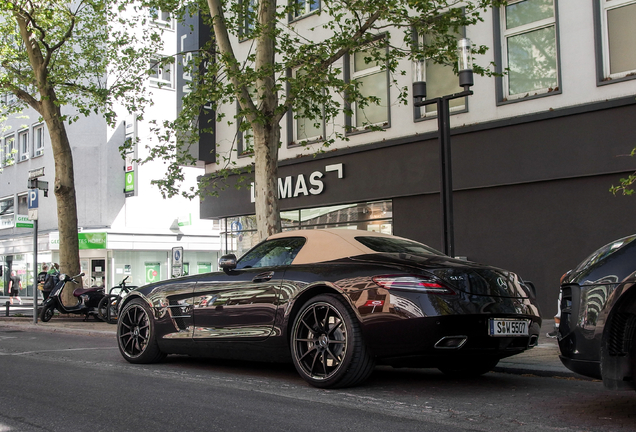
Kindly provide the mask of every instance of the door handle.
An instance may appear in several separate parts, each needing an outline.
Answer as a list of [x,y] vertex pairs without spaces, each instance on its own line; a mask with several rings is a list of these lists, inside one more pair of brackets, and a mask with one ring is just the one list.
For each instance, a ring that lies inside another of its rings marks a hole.
[[274,275],[274,271],[267,271],[269,272],[264,272],[257,275],[252,279],[252,282],[264,282],[270,280]]

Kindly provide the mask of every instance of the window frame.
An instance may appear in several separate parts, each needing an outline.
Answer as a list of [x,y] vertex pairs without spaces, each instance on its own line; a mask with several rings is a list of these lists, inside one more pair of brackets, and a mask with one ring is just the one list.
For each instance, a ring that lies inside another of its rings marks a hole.
[[[296,147],[315,143],[325,139],[326,133],[326,125],[324,119],[324,106],[320,106],[323,114],[322,118],[315,121],[320,121],[320,135],[309,137],[305,139],[300,139],[298,136],[298,119],[303,117],[295,118],[297,112],[292,109],[288,110],[288,117],[287,128],[288,136],[293,137],[289,140],[288,147]],[[297,70],[288,72],[290,77],[296,78],[297,74]]]
[[594,0],[594,7],[595,39],[597,63],[597,85],[599,86],[629,80],[636,79],[636,67],[631,70],[614,74],[610,74],[610,64],[611,56],[609,42],[608,11],[622,7],[636,4],[636,0]]
[[[245,41],[251,39],[257,23],[258,4],[258,0],[239,0],[240,9],[239,24],[239,37],[240,41]],[[245,2],[249,5],[246,8],[248,13],[243,12]],[[249,15],[254,15],[254,20],[253,22],[250,20],[251,16]]]
[[[321,0],[289,0],[290,11],[288,19],[290,23],[291,22],[299,20],[316,13],[321,10],[322,6]],[[302,1],[304,5],[304,11],[301,13],[299,10],[298,4]],[[312,10],[311,7],[314,3],[318,6]]]
[[[548,18],[520,26],[515,27],[514,31],[506,31],[505,27],[506,23],[506,7],[528,0],[511,0],[508,4],[495,9],[493,9],[493,21],[495,40],[495,58],[499,59],[495,71],[499,74],[496,78],[497,87],[496,85],[497,106],[501,105],[534,99],[553,95],[562,94],[563,83],[561,74],[560,39],[558,5],[558,0],[552,0],[554,13],[552,18]],[[513,95],[509,95],[509,74],[504,72],[508,67],[508,47],[507,38],[529,33],[538,30],[551,27],[553,26],[555,34],[556,66],[556,79],[557,85],[553,88],[547,88],[535,90],[530,92]]]
[[[44,142],[45,138],[44,131],[44,123],[39,123],[41,124],[34,125],[32,129],[33,129],[33,158],[38,157],[44,155]],[[35,140],[37,136],[39,139]]]
[[[174,62],[170,62],[163,64],[163,59],[169,58],[169,56],[164,56],[166,57],[152,59],[149,67],[149,82],[151,86],[162,89],[174,89]],[[165,67],[168,67],[168,72],[170,76],[169,80],[164,79],[163,76],[165,72]],[[156,72],[154,75],[150,73],[150,71]]]
[[[155,8],[151,8],[149,10],[152,22],[156,26],[171,30],[175,29],[174,28],[174,20],[170,12],[166,12],[160,9]],[[167,19],[165,19],[164,15],[167,15]]]
[[18,150],[18,162],[22,162],[27,160],[31,158],[31,153],[29,135],[29,130],[30,129],[26,128],[21,130],[17,132]]
[[[346,128],[345,135],[351,135],[359,133],[363,133],[371,131],[368,127],[375,126],[379,126],[386,129],[391,127],[390,79],[390,72],[387,66],[383,71],[381,65],[365,69],[359,73],[355,73],[355,53],[351,54],[347,53],[345,59],[344,66],[345,77],[347,82],[381,73],[384,73],[386,85],[386,120],[380,123],[376,123],[365,125],[357,126],[356,107],[357,103],[355,102],[348,105],[352,112],[352,115],[346,115],[345,124]],[[378,41],[384,38],[384,35],[376,40]],[[388,50],[388,46],[380,49]]]
[[[15,149],[15,133],[11,133],[3,137],[2,144],[2,159],[0,165],[3,166],[10,166],[16,164],[16,156],[13,152]],[[9,149],[9,141],[11,145]]]
[[[0,230],[2,229],[13,228],[15,219],[15,195],[11,195],[0,198]],[[13,210],[9,213],[6,213],[6,210],[3,210],[2,203],[11,200],[12,202],[10,209]]]
[[[437,104],[430,103],[432,104],[421,107],[414,107],[414,121],[417,122],[438,118],[437,108]],[[449,102],[449,112],[451,115],[468,112],[468,96],[451,100]],[[457,91],[449,94],[459,93],[465,89],[459,86],[459,76],[453,71],[451,66],[445,65],[440,65],[452,71],[457,85]],[[422,46],[424,36],[417,33],[417,31],[413,28],[413,36],[414,42],[418,47]],[[461,39],[466,37],[466,28],[462,27],[459,35]],[[463,101],[463,105],[454,106],[450,106],[455,100],[459,100]],[[427,70],[430,59],[426,59],[424,66]],[[427,97],[424,100],[434,99],[440,96],[431,97],[427,93]],[[426,108],[431,107],[435,109],[427,113]],[[426,77],[427,89],[429,88],[428,83],[428,70]],[[415,78],[416,77],[412,76],[412,83]]]

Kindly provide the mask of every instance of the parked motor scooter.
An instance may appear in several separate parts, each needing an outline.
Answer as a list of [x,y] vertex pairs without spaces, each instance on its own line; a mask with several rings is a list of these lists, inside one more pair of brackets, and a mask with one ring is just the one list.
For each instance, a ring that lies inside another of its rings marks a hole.
[[42,322],[48,322],[53,316],[56,309],[63,314],[80,314],[85,315],[85,321],[91,314],[98,320],[98,306],[100,301],[104,296],[104,287],[80,288],[76,288],[73,292],[74,297],[78,298],[78,304],[73,306],[68,307],[63,304],[61,300],[62,291],[66,283],[70,282],[78,284],[75,278],[84,276],[84,272],[72,277],[65,274],[60,274],[58,283],[54,287],[49,296],[44,302],[40,314],[40,318]]

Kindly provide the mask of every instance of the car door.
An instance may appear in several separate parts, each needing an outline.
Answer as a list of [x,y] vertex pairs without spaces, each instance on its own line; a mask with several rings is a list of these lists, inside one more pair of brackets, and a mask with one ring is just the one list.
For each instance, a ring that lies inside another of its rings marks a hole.
[[276,316],[279,294],[285,271],[304,243],[305,238],[284,238],[264,242],[249,251],[238,261],[236,269],[198,280],[194,290],[193,304],[194,308],[194,341],[207,341],[235,339],[252,340],[265,339],[272,333]]

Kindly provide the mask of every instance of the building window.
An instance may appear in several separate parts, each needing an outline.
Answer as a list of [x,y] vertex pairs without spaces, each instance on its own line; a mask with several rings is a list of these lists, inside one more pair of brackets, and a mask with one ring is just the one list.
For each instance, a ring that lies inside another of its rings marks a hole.
[[239,0],[240,10],[240,33],[241,39],[246,39],[250,38],[255,29],[257,21],[257,0]]
[[[432,99],[447,95],[451,95],[463,91],[463,88],[459,86],[459,81],[458,77],[455,73],[452,66],[435,62],[431,59],[427,59],[425,63],[426,81],[426,99]],[[437,104],[432,103],[416,109],[417,109],[417,117],[423,118],[428,117],[432,117],[437,115]],[[466,97],[449,100],[449,104],[450,112],[462,111],[466,110]],[[423,47],[430,43],[430,35],[418,35],[418,46]],[[457,40],[463,38],[463,29],[461,33],[454,34]]]
[[290,16],[290,20],[294,20],[304,16],[312,13],[320,9],[320,0],[290,0],[290,6],[292,6],[292,12]]
[[350,58],[350,81],[358,83],[358,89],[363,98],[368,98],[368,102],[364,103],[353,102],[352,107],[353,117],[350,122],[353,130],[359,130],[371,125],[388,126],[389,118],[389,92],[388,83],[389,81],[388,70],[381,60],[377,59],[378,50],[383,50],[384,48],[377,47],[354,53]]
[[[293,144],[303,144],[309,142],[320,140],[324,137],[324,112],[321,106],[313,106],[310,108],[297,108],[290,117],[293,124]],[[315,111],[314,113],[314,119],[304,116],[308,109],[313,111],[318,110],[319,112],[317,116]],[[302,75],[306,73],[306,72],[299,70],[294,73],[296,79],[300,78],[302,81]]]
[[25,193],[17,196],[18,201],[18,205],[17,209],[18,211],[17,215],[27,215],[28,213],[28,194]]
[[4,138],[3,149],[2,165],[5,166],[13,165],[15,161],[15,155],[16,151],[15,146],[15,135],[11,135]]
[[13,227],[14,223],[14,197],[13,196],[0,199],[0,229]]
[[601,21],[602,25],[603,69],[603,80],[622,78],[628,76],[636,76],[636,51],[633,46],[636,39],[636,0],[600,0],[602,11]]
[[18,137],[19,159],[19,161],[23,161],[29,159],[30,155],[29,140],[28,130],[18,132]]
[[158,26],[170,29],[172,29],[172,23],[173,21],[170,13],[155,8],[151,8],[150,13],[153,23]]
[[38,125],[33,127],[33,133],[34,155],[34,157],[43,155],[44,151],[44,125]]
[[172,88],[173,86],[172,80],[173,76],[173,69],[174,65],[172,59],[173,58],[166,58],[162,59],[158,59],[152,60],[149,71],[150,79],[150,84],[156,86],[160,88]]
[[503,92],[504,100],[514,99],[548,93],[559,89],[558,57],[555,6],[555,0],[519,0],[510,2],[501,9],[503,17],[501,21],[502,49],[502,67],[508,71],[503,78],[504,87]]

